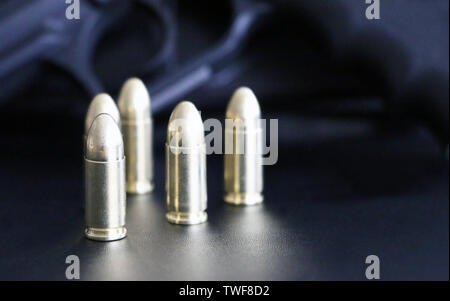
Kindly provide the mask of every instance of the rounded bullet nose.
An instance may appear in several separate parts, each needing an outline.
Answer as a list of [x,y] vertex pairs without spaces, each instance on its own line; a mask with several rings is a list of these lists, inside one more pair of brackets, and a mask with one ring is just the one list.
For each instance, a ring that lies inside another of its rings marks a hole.
[[147,88],[141,80],[137,78],[131,78],[126,81],[121,90],[119,97],[118,103],[120,114],[123,119],[134,120],[145,120],[150,118],[150,112],[151,108],[150,101],[150,97]]
[[177,105],[170,116],[168,130],[168,143],[172,146],[192,147],[204,144],[204,128],[201,116],[194,104],[188,101],[183,101]]
[[124,155],[124,146],[121,132],[117,124],[111,116],[107,114],[100,114],[93,121],[88,133],[86,143],[86,159],[94,161],[105,162],[115,161],[123,159]]
[[100,114],[105,113],[111,116],[118,125],[120,125],[120,116],[119,111],[114,101],[108,94],[103,93],[96,95],[89,106],[85,121],[85,134],[87,134],[95,118]]
[[169,122],[169,123],[175,120],[184,119],[185,119],[198,123],[202,123],[201,117],[199,112],[193,103],[189,101],[182,101],[175,107],[170,117]]
[[252,90],[246,87],[241,87],[235,91],[228,105],[226,113],[226,118],[231,119],[259,119],[261,115],[260,107],[257,99],[255,95]]

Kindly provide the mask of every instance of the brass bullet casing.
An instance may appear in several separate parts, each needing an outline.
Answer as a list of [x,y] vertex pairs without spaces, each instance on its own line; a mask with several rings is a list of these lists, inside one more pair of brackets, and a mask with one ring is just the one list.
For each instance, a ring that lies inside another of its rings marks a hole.
[[166,151],[166,182],[167,204],[168,214],[167,212],[166,217],[170,223],[189,225],[202,223],[207,220],[207,215],[205,211],[207,207],[206,164],[206,149],[203,124],[200,114],[191,102],[184,101],[178,104],[175,108],[170,117],[167,134]]
[[259,104],[254,94],[250,88],[242,87],[235,91],[228,105],[226,113],[225,135],[224,177],[225,202],[236,205],[253,205],[261,203],[263,199],[262,137],[261,112]]
[[134,194],[144,194],[152,191],[154,186],[153,183],[153,157],[152,144],[153,134],[151,114],[150,97],[148,92],[142,81],[136,78],[132,78],[127,80],[121,90],[118,102],[122,125],[121,127],[125,146],[126,166],[127,192]]
[[85,120],[84,134],[83,143],[86,144],[86,140],[88,132],[95,118],[99,115],[103,113],[109,114],[120,127],[120,116],[119,111],[113,99],[106,93],[102,93],[95,96],[91,102],[88,109]]
[[125,227],[126,201],[125,172],[125,160],[122,136],[119,128],[114,119],[109,114],[100,114],[93,121],[87,136],[85,159],[85,215],[86,225],[85,234],[87,238],[94,240],[105,241],[110,241],[125,238],[127,231]]

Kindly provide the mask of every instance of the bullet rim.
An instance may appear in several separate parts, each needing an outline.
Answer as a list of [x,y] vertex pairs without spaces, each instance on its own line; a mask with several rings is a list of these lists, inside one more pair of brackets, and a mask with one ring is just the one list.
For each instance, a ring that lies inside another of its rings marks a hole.
[[127,235],[127,230],[125,226],[121,227],[115,228],[106,228],[104,229],[102,228],[86,227],[85,231],[85,235],[88,239],[98,241],[113,241],[122,239],[126,237]]
[[262,194],[258,193],[246,194],[248,193],[235,193],[232,192],[225,194],[224,199],[225,202],[232,205],[241,206],[249,206],[258,205],[262,203],[263,203],[264,198]]
[[132,194],[146,194],[152,192],[154,189],[154,183],[152,182],[127,182],[127,193]]
[[201,211],[203,212],[186,213],[182,212],[168,212],[166,215],[167,220],[171,223],[173,224],[184,225],[192,225],[204,223],[206,222],[208,217],[206,211]]

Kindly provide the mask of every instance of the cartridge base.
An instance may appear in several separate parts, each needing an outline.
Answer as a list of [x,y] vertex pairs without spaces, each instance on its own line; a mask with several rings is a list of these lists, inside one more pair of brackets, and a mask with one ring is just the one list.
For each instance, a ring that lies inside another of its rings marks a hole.
[[193,225],[203,223],[207,221],[207,213],[203,211],[202,212],[190,213],[170,212],[166,214],[166,217],[169,222],[174,224],[185,225]]
[[224,197],[225,202],[234,205],[241,205],[246,206],[255,205],[259,204],[263,202],[263,195],[258,193],[246,194],[248,193],[227,193]]
[[127,183],[127,193],[132,194],[146,194],[152,192],[154,188],[154,184],[151,182],[133,182],[131,183]]
[[87,227],[85,230],[85,236],[89,239],[99,241],[110,241],[119,240],[125,238],[127,234],[127,230],[125,227],[111,228],[107,229],[97,228]]

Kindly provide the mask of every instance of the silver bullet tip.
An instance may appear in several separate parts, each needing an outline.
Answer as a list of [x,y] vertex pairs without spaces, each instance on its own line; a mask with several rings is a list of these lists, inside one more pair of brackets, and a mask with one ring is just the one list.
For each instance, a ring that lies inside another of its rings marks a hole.
[[99,114],[94,120],[88,132],[86,143],[86,159],[93,161],[104,162],[116,161],[124,158],[124,146],[121,132],[115,120],[109,114]]
[[146,87],[140,79],[136,78],[131,78],[126,81],[121,90],[119,97],[118,103],[120,114],[123,119],[134,120],[145,120],[150,118],[150,112],[151,108],[150,101],[150,96]]
[[[177,146],[190,147],[204,144],[204,129],[201,115],[193,103],[188,101],[182,101],[174,109],[169,119],[168,134],[168,140],[171,146]],[[181,145],[177,142],[180,142],[179,138],[182,138]],[[172,144],[176,141],[176,145]]]
[[107,93],[102,93],[94,97],[89,106],[87,114],[85,120],[85,134],[87,134],[94,120],[99,114],[106,113],[112,117],[116,123],[120,125],[120,115],[117,107],[113,99]]
[[251,89],[246,87],[241,87],[235,91],[228,105],[226,113],[226,118],[231,119],[259,119],[261,114],[260,106],[257,99],[255,95]]

